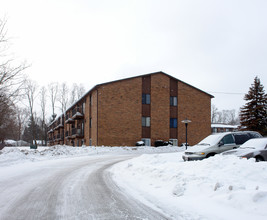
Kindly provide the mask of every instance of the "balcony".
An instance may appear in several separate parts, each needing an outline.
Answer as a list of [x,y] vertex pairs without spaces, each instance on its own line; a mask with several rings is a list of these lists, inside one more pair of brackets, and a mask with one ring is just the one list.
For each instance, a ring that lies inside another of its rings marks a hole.
[[72,119],[75,120],[83,119],[84,117],[83,113],[82,108],[77,107],[73,109],[72,110]]
[[50,134],[54,132],[53,129],[50,129],[48,132],[48,134]]
[[56,141],[62,141],[64,139],[64,135],[62,134],[58,134],[56,137]]
[[74,136],[73,138],[70,131],[66,131],[65,134],[65,138],[70,139],[74,138]]
[[60,123],[61,124],[58,124],[55,128],[55,130],[59,130],[60,128],[64,128],[64,125]]
[[73,128],[72,131],[72,137],[75,138],[83,138],[84,137],[84,133],[83,129],[77,128]]
[[71,116],[70,118],[69,115],[66,115],[66,118],[65,123],[67,124],[71,124],[75,122],[73,118],[72,120]]

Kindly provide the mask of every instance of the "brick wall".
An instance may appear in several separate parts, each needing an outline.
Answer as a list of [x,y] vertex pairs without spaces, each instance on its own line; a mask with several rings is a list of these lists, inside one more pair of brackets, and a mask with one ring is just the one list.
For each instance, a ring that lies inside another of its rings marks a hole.
[[187,118],[192,121],[188,126],[188,144],[192,145],[196,144],[211,133],[211,128],[210,130],[211,122],[210,116],[211,106],[211,97],[208,95],[182,82],[178,81],[178,138],[179,144],[185,143],[185,125],[181,121]]
[[85,143],[84,144],[88,146],[89,146],[89,142],[90,138],[89,135],[90,130],[89,126],[90,120],[90,95],[91,94],[87,95],[85,103],[85,107],[84,120],[85,124],[84,122],[84,139]]
[[135,78],[111,83],[102,85],[98,90],[98,97],[99,101],[98,112],[98,145],[121,146],[134,146],[137,140],[141,140],[141,102],[142,94],[141,90],[142,86],[142,79],[141,77]]
[[[91,101],[91,107],[92,125],[91,132],[92,144],[93,146],[97,146],[98,144],[98,139],[97,141],[98,135],[98,126],[97,128],[98,120],[98,90],[94,90],[93,92],[92,90]],[[88,143],[87,145],[89,145]]]
[[170,110],[170,78],[167,76],[163,74],[156,74],[151,76],[151,144],[154,145],[154,141],[160,139],[165,141],[169,140],[169,132]]

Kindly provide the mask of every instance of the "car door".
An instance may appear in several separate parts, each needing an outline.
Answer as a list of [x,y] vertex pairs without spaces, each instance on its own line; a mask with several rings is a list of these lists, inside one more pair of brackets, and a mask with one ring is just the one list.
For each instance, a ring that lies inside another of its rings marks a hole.
[[228,134],[224,136],[220,142],[219,153],[236,148],[236,145],[232,134]]
[[235,141],[237,147],[238,147],[244,143],[248,140],[251,139],[251,138],[248,133],[237,133],[233,134]]

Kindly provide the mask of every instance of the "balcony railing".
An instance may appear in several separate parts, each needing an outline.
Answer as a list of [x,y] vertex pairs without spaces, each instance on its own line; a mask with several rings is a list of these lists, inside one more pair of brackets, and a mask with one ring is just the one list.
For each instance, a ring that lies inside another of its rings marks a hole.
[[83,110],[82,106],[76,106],[76,107],[72,109],[72,116],[73,116],[78,112],[83,114],[84,113]]
[[57,139],[59,141],[64,139],[64,135],[62,134],[58,134],[57,137],[56,141]]
[[83,137],[84,136],[84,132],[83,129],[79,128],[73,128],[72,131],[72,136],[79,137]]
[[48,132],[48,134],[52,133],[51,134],[54,132],[53,129],[50,129]]
[[66,119],[65,123],[67,124],[71,124],[75,122],[74,119],[70,118]]
[[61,124],[58,124],[55,128],[55,130],[59,130],[60,128],[64,128],[64,125],[60,123]]
[[72,119],[77,120],[85,118],[84,117],[83,113],[83,109],[79,107],[75,107],[77,108],[72,109]]

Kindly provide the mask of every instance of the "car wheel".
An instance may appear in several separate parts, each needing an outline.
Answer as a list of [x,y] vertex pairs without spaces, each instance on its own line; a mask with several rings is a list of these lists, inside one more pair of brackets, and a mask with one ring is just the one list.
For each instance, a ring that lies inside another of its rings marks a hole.
[[208,158],[215,155],[215,153],[210,153],[205,157]]
[[256,162],[260,162],[265,160],[260,156],[256,156],[258,157],[255,157],[256,161]]

